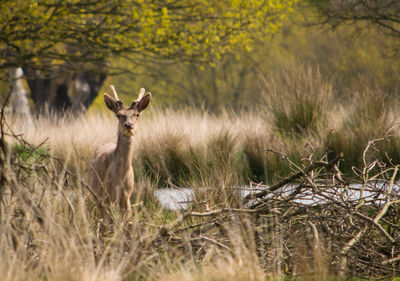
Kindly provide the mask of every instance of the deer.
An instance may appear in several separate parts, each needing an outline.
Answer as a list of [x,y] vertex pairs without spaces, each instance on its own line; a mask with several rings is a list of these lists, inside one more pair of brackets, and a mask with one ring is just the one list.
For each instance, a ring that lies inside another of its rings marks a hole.
[[115,87],[111,84],[111,91],[115,97],[112,97],[104,92],[104,100],[108,109],[114,112],[119,122],[118,129],[118,137],[116,143],[109,143],[101,146],[96,149],[93,163],[93,169],[91,185],[93,191],[102,204],[119,206],[122,213],[128,218],[131,210],[131,197],[134,190],[134,177],[132,164],[133,154],[133,141],[135,126],[139,118],[141,112],[149,105],[151,98],[151,92],[145,93],[145,89],[141,88],[138,98],[132,102],[130,106],[126,106],[118,97]]

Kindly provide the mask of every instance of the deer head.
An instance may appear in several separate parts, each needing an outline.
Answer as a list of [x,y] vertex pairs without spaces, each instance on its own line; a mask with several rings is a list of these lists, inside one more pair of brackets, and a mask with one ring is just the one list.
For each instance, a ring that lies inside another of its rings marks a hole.
[[114,98],[105,93],[104,94],[104,99],[106,104],[109,109],[115,113],[119,121],[119,134],[122,134],[126,136],[133,136],[134,132],[134,128],[141,112],[147,107],[151,99],[151,93],[149,92],[145,94],[145,89],[141,87],[138,99],[134,100],[130,106],[124,105],[122,101],[118,97],[115,87],[111,84],[111,90],[114,96]]

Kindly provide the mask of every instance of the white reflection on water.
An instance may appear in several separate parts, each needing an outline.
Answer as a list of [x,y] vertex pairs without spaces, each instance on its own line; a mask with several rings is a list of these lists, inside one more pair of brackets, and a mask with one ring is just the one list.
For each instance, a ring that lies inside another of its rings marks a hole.
[[189,188],[182,188],[178,189],[174,188],[165,188],[163,189],[159,189],[155,191],[155,195],[160,203],[164,208],[172,210],[187,209],[193,201],[194,193],[193,189]]
[[[385,200],[387,190],[389,186],[389,182],[370,182],[362,188],[362,184],[351,184],[344,188],[325,188],[321,191],[315,191],[309,188],[303,188],[300,193],[296,194],[291,201],[298,204],[312,206],[329,203],[333,200],[341,202],[349,202],[357,204],[362,200],[367,204],[372,203],[379,204]],[[177,189],[167,188],[155,190],[155,196],[164,208],[172,210],[187,209],[194,200],[195,193],[193,188],[181,188]],[[291,196],[298,186],[297,184],[290,184],[265,196],[264,198],[275,196],[277,196],[282,199]],[[242,199],[252,193],[257,193],[270,187],[268,186],[246,186],[233,187],[233,189],[240,189],[240,195]],[[393,186],[392,195],[394,198],[399,199],[400,193],[400,186],[398,182]],[[251,202],[257,202],[255,200]]]

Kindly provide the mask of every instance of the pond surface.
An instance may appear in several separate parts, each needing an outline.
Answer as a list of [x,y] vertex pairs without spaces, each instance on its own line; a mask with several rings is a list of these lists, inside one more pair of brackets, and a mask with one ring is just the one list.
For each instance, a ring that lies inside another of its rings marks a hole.
[[194,190],[190,188],[178,188],[180,189],[172,188],[165,188],[156,190],[154,194],[162,206],[167,209],[171,210],[175,210],[186,209],[190,206],[193,201],[194,197]]
[[[326,188],[322,191],[315,192],[309,188],[303,188],[300,193],[296,194],[291,201],[303,205],[313,206],[328,203],[332,198],[337,201],[357,204],[363,200],[367,204],[379,204],[385,200],[387,190],[389,186],[389,182],[370,182],[364,186],[360,184],[352,184],[343,188]],[[162,207],[171,210],[176,210],[187,209],[195,200],[195,193],[193,188],[165,188],[155,190],[155,195]],[[285,186],[280,189],[265,196],[264,198],[275,196],[279,196],[279,198],[286,198],[292,195],[299,186],[295,184]],[[270,186],[256,186],[246,185],[233,188],[240,190],[240,196],[242,199],[252,193],[256,193],[268,189]],[[393,187],[392,194],[397,200],[400,194],[400,186],[397,182]]]

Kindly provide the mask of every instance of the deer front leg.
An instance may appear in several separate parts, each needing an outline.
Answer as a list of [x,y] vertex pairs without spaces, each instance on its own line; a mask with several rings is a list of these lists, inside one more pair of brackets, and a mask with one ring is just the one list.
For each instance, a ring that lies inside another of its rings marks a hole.
[[129,218],[131,214],[131,193],[133,193],[126,190],[123,190],[119,202],[119,206],[121,213],[123,216],[124,220]]
[[120,201],[120,205],[121,211],[124,211],[125,215],[124,214],[125,218],[129,218],[131,213],[131,197],[133,192],[134,186],[133,169],[132,171],[132,167],[127,174],[127,176],[125,180],[124,187],[122,191],[123,195],[122,197],[122,201]]
[[125,202],[125,216],[126,218],[130,218],[131,214],[131,208],[132,208],[131,204],[131,200],[130,200],[131,198],[130,193],[127,197],[126,195]]
[[128,177],[125,182],[122,190],[121,191],[121,197],[119,201],[119,206],[121,211],[124,215],[125,218],[129,218],[130,217],[131,209],[131,197],[133,190],[133,179],[134,178]]

